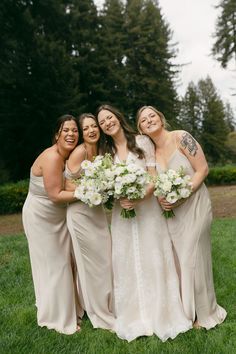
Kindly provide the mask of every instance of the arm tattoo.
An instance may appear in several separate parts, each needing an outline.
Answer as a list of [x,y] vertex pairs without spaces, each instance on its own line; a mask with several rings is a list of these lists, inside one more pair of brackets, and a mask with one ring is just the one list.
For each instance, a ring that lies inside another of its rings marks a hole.
[[198,148],[196,142],[196,141],[189,133],[185,132],[183,135],[180,143],[183,148],[185,149],[187,148],[191,156],[195,156],[197,152]]

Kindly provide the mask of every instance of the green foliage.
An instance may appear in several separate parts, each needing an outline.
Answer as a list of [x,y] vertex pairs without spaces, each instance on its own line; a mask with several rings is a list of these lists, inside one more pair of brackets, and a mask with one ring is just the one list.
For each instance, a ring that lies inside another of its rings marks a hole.
[[66,7],[63,1],[52,0],[48,1],[14,1],[2,0],[0,7],[1,31],[2,38],[0,54],[0,79],[1,83],[0,98],[0,139],[5,143],[1,146],[0,157],[4,162],[5,167],[10,173],[10,180],[18,180],[26,177],[33,160],[51,141],[51,133],[54,122],[57,117],[69,111],[73,111],[79,103],[79,96],[78,81],[79,73],[74,70],[74,64],[70,43],[66,40],[70,37],[68,29]]
[[226,143],[227,147],[231,153],[235,160],[236,163],[236,131],[233,131],[229,133],[227,137]]
[[233,162],[232,154],[229,155],[229,150],[226,143],[228,133],[233,129],[233,120],[232,113],[228,105],[224,105],[221,99],[218,95],[215,87],[209,76],[205,79],[199,80],[196,86],[191,82],[188,86],[186,93],[181,103],[181,107],[178,120],[182,128],[190,132],[198,141],[201,145],[209,163],[214,164],[219,163],[225,163],[225,161]]
[[85,317],[82,321],[82,332],[69,336],[63,335],[51,330],[37,326],[35,300],[26,238],[22,235],[0,237],[0,273],[1,277],[0,298],[0,312],[1,318],[0,329],[1,345],[0,352],[6,354],[55,354],[59,353],[66,354],[152,354],[160,353],[167,354],[225,354],[234,353],[236,341],[236,317],[235,308],[236,274],[235,270],[236,264],[235,252],[236,252],[235,234],[236,220],[230,219],[214,220],[212,231],[213,261],[214,281],[218,303],[227,309],[228,315],[224,323],[211,330],[191,330],[186,333],[178,335],[174,340],[169,340],[163,343],[154,335],[150,337],[142,337],[129,343],[120,339],[113,333],[99,329],[93,329],[89,320]]
[[226,68],[229,62],[232,58],[236,59],[236,35],[235,37],[236,29],[236,0],[221,0],[219,5],[215,7],[220,9],[220,13],[217,19],[215,35],[215,42],[212,48],[212,53],[221,64],[222,68]]
[[[51,133],[56,117],[66,113],[79,114],[86,111],[94,113],[97,107],[104,102],[117,106],[134,124],[134,116],[138,108],[147,104],[153,105],[164,112],[173,129],[186,123],[186,129],[202,142],[207,142],[205,148],[211,162],[219,162],[228,152],[218,133],[226,134],[220,118],[215,126],[216,118],[222,113],[232,130],[234,125],[232,112],[229,107],[222,112],[221,103],[208,105],[209,119],[205,120],[206,115],[202,113],[198,97],[199,92],[195,95],[194,86],[185,103],[190,105],[183,113],[183,120],[176,120],[179,110],[179,104],[175,85],[179,69],[173,63],[176,53],[175,46],[172,42],[172,32],[162,14],[159,2],[155,0],[106,0],[102,10],[99,14],[93,0],[1,0],[0,5],[0,83],[0,140],[4,142],[0,150],[0,182],[15,181],[26,178],[33,161],[39,153],[51,144]],[[201,140],[204,117],[205,135]],[[232,3],[228,0],[221,3]],[[215,124],[214,133],[211,129]]]
[[177,113],[177,96],[174,83],[174,80],[177,74],[177,70],[172,63],[170,59],[174,58],[176,54],[173,46],[171,46],[172,33],[162,14],[158,2],[151,0],[146,1],[140,0],[129,0],[125,10],[125,28],[127,35],[125,57],[126,55],[127,89],[125,99],[127,102],[127,111],[132,116],[133,112],[144,105],[152,105],[157,106],[159,110],[164,112],[170,123],[174,124]]
[[210,168],[209,173],[206,179],[206,184],[209,185],[235,185],[236,183],[236,165],[228,165],[220,167],[220,166]]
[[100,14],[99,19],[100,26],[98,33],[99,40],[98,55],[101,65],[100,70],[100,74],[102,77],[101,83],[102,90],[100,98],[100,104],[104,103],[108,103],[117,107],[125,113],[127,104],[125,99],[127,87],[127,82],[125,62],[125,46],[127,34],[125,33],[124,26],[125,21],[124,16],[124,5],[121,0],[106,0],[103,9]]
[[23,180],[16,183],[12,183],[6,184],[0,186],[0,201],[1,199],[0,208],[0,215],[3,214],[10,214],[14,213],[21,212],[22,208],[28,192],[28,188],[29,182],[28,180]]

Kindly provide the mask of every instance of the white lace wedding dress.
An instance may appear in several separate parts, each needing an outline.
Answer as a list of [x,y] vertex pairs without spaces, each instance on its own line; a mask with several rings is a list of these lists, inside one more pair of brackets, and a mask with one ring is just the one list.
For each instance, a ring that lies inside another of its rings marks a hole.
[[[179,333],[184,332],[192,327],[192,322],[185,317],[180,298],[178,277],[176,273],[171,243],[167,229],[167,224],[156,198],[153,196],[139,203],[135,209],[137,217],[130,219],[125,219],[120,216],[121,209],[119,201],[115,203],[112,215],[111,231],[112,235],[112,250],[114,281],[115,308],[116,316],[115,331],[120,338],[131,341],[140,336],[156,334],[162,341],[176,337]],[[127,158],[127,163],[133,162],[146,169],[147,166],[155,166],[155,160],[154,147],[147,136],[137,136],[136,140],[139,147],[145,151],[145,159],[140,159],[130,151]],[[119,157],[115,155],[115,162],[119,162]]]

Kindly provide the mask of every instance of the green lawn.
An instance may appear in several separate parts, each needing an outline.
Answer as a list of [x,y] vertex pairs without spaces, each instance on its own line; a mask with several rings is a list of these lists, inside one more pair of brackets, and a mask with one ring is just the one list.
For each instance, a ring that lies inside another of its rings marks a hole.
[[93,330],[88,318],[83,320],[81,332],[70,336],[62,335],[50,330],[38,327],[36,321],[36,310],[34,304],[34,295],[26,240],[25,235],[0,237],[0,354],[28,354],[61,354],[65,353],[92,354],[160,354],[164,353],[203,354],[220,354],[224,353],[231,354],[236,353],[236,244],[235,240],[236,232],[236,219],[216,219],[213,224],[212,235],[214,275],[218,303],[225,307],[228,313],[226,321],[218,327],[210,331],[200,330],[192,330],[164,343],[154,336],[140,338],[130,343],[118,339],[116,335],[104,330]]

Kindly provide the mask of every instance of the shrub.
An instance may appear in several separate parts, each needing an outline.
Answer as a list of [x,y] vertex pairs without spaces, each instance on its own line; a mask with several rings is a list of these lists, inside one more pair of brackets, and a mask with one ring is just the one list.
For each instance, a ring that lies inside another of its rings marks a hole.
[[0,201],[1,199],[0,208],[0,214],[9,214],[16,213],[21,211],[28,192],[29,180],[23,180],[16,183],[11,183],[5,184],[0,186]]
[[210,170],[205,182],[206,182],[207,185],[231,185],[236,184],[236,166],[234,165],[227,165],[225,166],[219,166],[210,168]]

